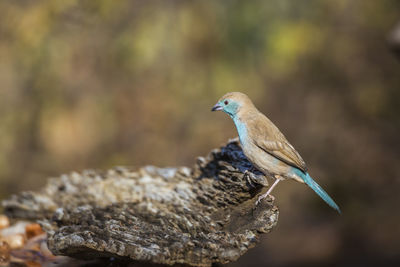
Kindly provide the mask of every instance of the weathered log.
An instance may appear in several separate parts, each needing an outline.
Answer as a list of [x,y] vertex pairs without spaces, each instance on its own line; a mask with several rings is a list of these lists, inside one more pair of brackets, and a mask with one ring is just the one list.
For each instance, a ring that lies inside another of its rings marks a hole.
[[243,154],[237,140],[231,140],[226,146],[214,150],[205,158],[199,157],[194,167],[162,168],[147,166],[136,170],[124,167],[118,167],[105,172],[94,171],[90,170],[50,179],[46,187],[41,192],[24,192],[3,202],[5,213],[11,217],[38,220],[47,233],[49,249],[55,254],[82,258],[111,257],[162,264],[173,264],[177,263],[198,266],[209,266],[215,262],[226,263],[237,259],[257,243],[260,233],[268,233],[277,223],[278,209],[272,205],[272,198],[267,198],[256,206],[255,202],[258,195],[265,192],[267,183],[266,178],[252,168],[251,164]]

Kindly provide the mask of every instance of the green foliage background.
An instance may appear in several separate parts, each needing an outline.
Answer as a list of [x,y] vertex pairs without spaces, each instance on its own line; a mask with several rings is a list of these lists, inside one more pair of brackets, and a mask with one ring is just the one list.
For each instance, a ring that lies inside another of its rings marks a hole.
[[88,168],[106,169],[116,165],[136,165],[153,164],[161,166],[192,165],[197,155],[204,155],[236,134],[232,121],[222,114],[211,114],[209,110],[219,97],[230,90],[246,92],[261,110],[271,118],[299,151],[308,164],[310,171],[342,207],[343,215],[338,216],[307,188],[294,182],[282,183],[275,192],[281,211],[279,226],[262,243],[231,266],[274,266],[393,265],[400,262],[400,216],[398,211],[400,178],[399,159],[400,65],[387,46],[387,35],[400,17],[400,2],[396,0],[311,0],[223,1],[201,0],[195,1],[59,0],[15,1],[0,1],[0,197],[4,198],[17,191],[39,189],[45,182],[46,177]]

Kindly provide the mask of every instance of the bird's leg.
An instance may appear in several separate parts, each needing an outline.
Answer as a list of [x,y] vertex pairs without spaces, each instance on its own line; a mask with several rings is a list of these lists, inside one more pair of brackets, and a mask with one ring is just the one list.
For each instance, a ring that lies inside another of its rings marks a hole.
[[259,202],[260,203],[261,200],[266,197],[271,193],[273,189],[282,179],[279,177],[277,177],[275,181],[265,194],[261,195],[256,202],[256,206]]

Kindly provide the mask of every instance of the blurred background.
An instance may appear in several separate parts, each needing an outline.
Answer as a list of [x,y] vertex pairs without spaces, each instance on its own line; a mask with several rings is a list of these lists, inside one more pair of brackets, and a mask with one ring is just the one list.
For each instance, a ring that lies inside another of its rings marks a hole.
[[45,0],[39,1],[0,1],[0,200],[22,190],[36,190],[45,184],[47,177],[90,168],[106,169],[116,165],[139,166],[149,164],[161,166],[192,165],[197,156],[204,155],[237,134],[230,118],[223,113],[211,113],[210,109],[223,94],[230,91],[241,91],[249,95],[258,107],[278,126],[307,162],[310,172],[338,203],[343,213],[340,217],[304,185],[289,181],[278,186],[274,194],[280,210],[280,219],[275,231],[264,236],[260,244],[230,266],[400,266],[400,141],[400,62],[390,50],[387,43],[388,35],[400,18],[400,0],[317,0],[219,1],[207,0],[179,1]]

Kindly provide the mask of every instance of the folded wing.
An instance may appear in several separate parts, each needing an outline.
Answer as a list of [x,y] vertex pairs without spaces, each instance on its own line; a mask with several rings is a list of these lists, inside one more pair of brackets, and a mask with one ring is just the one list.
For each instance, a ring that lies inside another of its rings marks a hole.
[[262,117],[255,120],[250,120],[249,126],[253,129],[249,132],[252,134],[251,138],[256,145],[265,152],[270,154],[289,165],[290,165],[299,169],[305,173],[307,172],[307,168],[305,162],[299,154],[279,130],[269,119],[262,115]]

